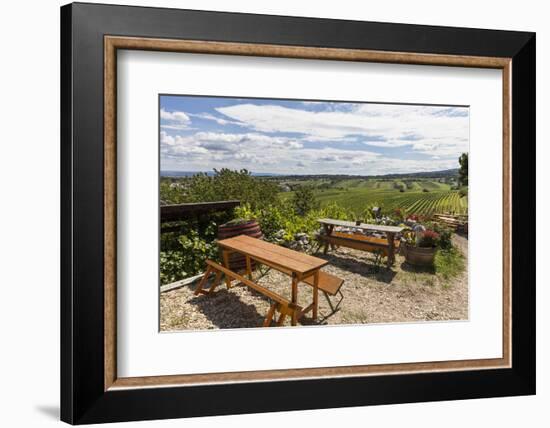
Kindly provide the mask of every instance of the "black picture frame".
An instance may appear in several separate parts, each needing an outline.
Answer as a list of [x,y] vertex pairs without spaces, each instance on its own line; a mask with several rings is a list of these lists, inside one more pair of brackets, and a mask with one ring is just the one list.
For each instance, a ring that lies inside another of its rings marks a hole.
[[[535,394],[535,33],[260,15],[76,3],[61,7],[61,420],[76,424],[264,412],[522,395]],[[104,249],[103,242],[104,222],[103,80],[104,35],[358,49],[436,54],[502,57],[512,58],[512,208],[512,255],[512,368],[302,380],[280,381],[104,391]],[[212,397],[224,397],[213,404]]]

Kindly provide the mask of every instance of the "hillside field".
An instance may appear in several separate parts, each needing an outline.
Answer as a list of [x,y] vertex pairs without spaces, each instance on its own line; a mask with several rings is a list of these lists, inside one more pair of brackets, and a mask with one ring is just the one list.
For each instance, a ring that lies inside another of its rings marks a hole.
[[[320,202],[321,206],[325,206],[331,203],[336,203],[355,212],[360,212],[370,205],[380,206],[386,212],[399,208],[406,213],[423,215],[444,212],[459,214],[467,214],[468,208],[467,196],[461,196],[458,190],[452,190],[451,185],[438,180],[420,179],[415,180],[401,179],[390,180],[386,179],[351,179],[340,180],[320,179],[288,180],[285,184],[291,187],[299,185],[308,185],[314,189],[316,199]],[[289,191],[280,193],[282,198],[291,198],[294,192]]]

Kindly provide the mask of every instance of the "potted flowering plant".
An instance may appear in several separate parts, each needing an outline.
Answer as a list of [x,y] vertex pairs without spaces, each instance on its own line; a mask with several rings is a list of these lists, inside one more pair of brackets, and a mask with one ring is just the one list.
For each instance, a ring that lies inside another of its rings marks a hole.
[[435,255],[440,243],[440,234],[433,230],[429,229],[422,230],[410,231],[405,236],[404,250],[405,259],[409,264],[417,266],[433,266]]

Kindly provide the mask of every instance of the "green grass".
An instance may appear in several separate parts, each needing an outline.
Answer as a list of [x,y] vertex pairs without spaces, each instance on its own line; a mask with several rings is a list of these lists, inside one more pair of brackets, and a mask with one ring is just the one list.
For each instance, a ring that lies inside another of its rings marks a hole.
[[465,262],[464,258],[460,252],[456,248],[452,248],[448,250],[441,250],[436,253],[434,264],[436,274],[446,280],[450,279],[461,273],[465,267]]

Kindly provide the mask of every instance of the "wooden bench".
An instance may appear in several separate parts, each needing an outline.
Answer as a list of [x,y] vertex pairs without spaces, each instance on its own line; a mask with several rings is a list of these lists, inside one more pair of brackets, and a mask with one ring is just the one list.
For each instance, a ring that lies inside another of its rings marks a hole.
[[[367,236],[362,234],[352,233],[337,232],[333,232],[332,236],[345,239],[349,239],[361,242],[361,246],[365,251],[376,252],[382,252],[383,257],[387,257],[389,254],[389,241],[385,238],[379,238]],[[394,240],[394,247],[396,252],[399,250],[400,240]]]
[[[197,287],[194,294],[211,294],[220,282],[223,273],[227,278],[236,280],[262,294],[274,302],[270,307],[263,323],[264,328],[270,326],[277,310],[280,314],[279,318],[276,322],[276,326],[280,326],[284,323],[286,316],[290,316],[292,320],[300,318],[303,313],[302,308],[270,290],[238,274],[211,260],[207,260],[207,269],[203,277]],[[202,289],[213,272],[215,274],[214,281],[208,289]]]
[[385,238],[379,238],[367,236],[362,234],[333,231],[330,235],[320,235],[320,240],[327,240],[331,245],[342,246],[369,252],[373,253],[376,257],[375,262],[376,266],[378,266],[382,257],[389,257],[391,251],[398,252],[400,244],[400,240],[394,240],[394,246],[391,250],[388,240]]
[[[320,291],[322,291],[332,311],[331,315],[337,311],[344,297],[340,289],[344,282],[344,280],[328,273],[320,270],[319,275],[319,280],[318,287]],[[340,299],[336,305],[334,306],[328,295],[335,296],[336,294],[340,294]],[[315,284],[312,276],[311,276],[304,279],[303,282],[311,286]]]
[[451,229],[456,232],[457,231],[461,231],[467,234],[468,230],[468,222],[466,216],[458,216],[443,214],[434,214],[434,220],[438,223]]
[[[332,311],[331,315],[338,310],[340,305],[343,300],[344,296],[340,289],[345,281],[340,278],[328,273],[323,271],[319,271],[319,280],[318,287],[319,291],[322,291]],[[300,281],[310,286],[314,286],[314,276],[310,276],[305,278]],[[334,296],[338,294],[341,298],[335,306],[330,299],[329,295]],[[281,270],[282,272],[290,275],[291,273],[287,271]]]
[[[324,234],[320,234],[318,238],[320,241],[324,241],[324,254],[327,254],[329,246],[334,249],[335,246],[340,246],[372,252],[376,254],[376,265],[377,267],[382,256],[387,256],[387,267],[390,268],[393,264],[395,260],[396,245],[399,246],[399,241],[394,238],[404,231],[404,226],[394,226],[364,223],[322,218],[317,221],[323,226]],[[359,233],[346,233],[335,231],[337,227],[342,227],[354,230],[369,233],[377,232],[385,235],[386,239],[375,238]]]

